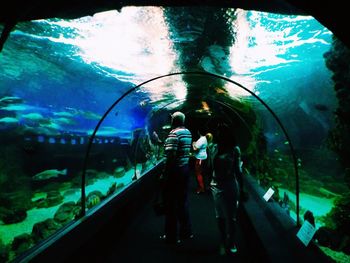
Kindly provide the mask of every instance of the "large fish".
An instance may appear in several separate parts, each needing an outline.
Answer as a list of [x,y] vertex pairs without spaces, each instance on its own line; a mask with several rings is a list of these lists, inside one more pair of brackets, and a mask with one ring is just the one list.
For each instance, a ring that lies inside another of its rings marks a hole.
[[47,179],[59,177],[61,175],[67,175],[67,169],[60,170],[54,169],[49,169],[51,170],[46,170],[35,175],[32,179],[37,181],[42,180],[47,180]]
[[23,101],[24,100],[19,97],[13,96],[5,96],[7,97],[0,98],[0,105],[4,105],[15,104],[22,103]]

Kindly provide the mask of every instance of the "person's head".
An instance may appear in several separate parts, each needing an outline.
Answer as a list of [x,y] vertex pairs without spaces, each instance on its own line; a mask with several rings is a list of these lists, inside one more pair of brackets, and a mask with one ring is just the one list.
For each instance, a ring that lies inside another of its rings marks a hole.
[[171,121],[172,127],[176,127],[183,126],[185,122],[185,116],[182,112],[178,111],[174,113],[170,116],[172,117]]
[[212,133],[207,133],[205,136],[207,140],[208,144],[212,142],[213,141],[213,137]]
[[216,143],[217,141],[219,151],[221,151],[232,150],[234,147],[236,143],[235,142],[235,137],[232,129],[231,129],[226,125],[219,125],[217,129],[216,136]]
[[200,126],[198,129],[198,131],[197,131],[199,136],[204,136],[206,133],[206,129],[204,127]]

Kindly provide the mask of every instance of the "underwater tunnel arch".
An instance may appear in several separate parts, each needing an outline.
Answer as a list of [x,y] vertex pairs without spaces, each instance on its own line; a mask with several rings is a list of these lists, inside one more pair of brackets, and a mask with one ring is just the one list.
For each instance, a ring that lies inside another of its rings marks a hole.
[[[299,193],[300,189],[299,184],[299,176],[297,159],[293,144],[287,131],[279,118],[275,112],[271,109],[267,103],[256,94],[252,91],[248,89],[241,84],[235,81],[223,76],[208,72],[190,71],[186,71],[184,72],[176,72],[158,76],[145,81],[133,87],[128,90],[117,99],[105,112],[99,120],[94,129],[89,139],[83,162],[82,177],[81,186],[81,199],[82,203],[81,216],[85,216],[85,211],[86,195],[85,191],[86,173],[87,168],[90,155],[91,148],[97,133],[102,123],[109,114],[115,107],[119,103],[125,98],[129,95],[136,91],[143,86],[148,83],[164,78],[177,75],[192,75],[207,76],[223,80],[227,82],[231,83],[247,92],[255,98],[256,98],[258,102],[264,106],[273,117],[281,129],[288,143],[290,150],[293,162],[293,166],[295,175],[296,195],[296,223],[298,227],[300,224],[299,211],[300,213],[299,202]],[[231,109],[233,112],[235,111]]]

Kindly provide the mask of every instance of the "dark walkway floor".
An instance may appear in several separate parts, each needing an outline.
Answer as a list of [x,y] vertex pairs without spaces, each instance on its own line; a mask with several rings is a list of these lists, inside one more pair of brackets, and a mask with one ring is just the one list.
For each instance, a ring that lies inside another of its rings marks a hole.
[[194,240],[189,240],[177,245],[168,245],[163,243],[158,237],[162,234],[164,218],[156,216],[152,210],[151,199],[133,219],[123,232],[111,240],[104,246],[104,249],[97,249],[97,251],[85,251],[88,256],[83,261],[96,262],[121,262],[136,263],[165,262],[169,263],[176,262],[198,262],[203,263],[208,262],[212,263],[229,262],[254,262],[252,253],[248,250],[248,245],[240,227],[238,234],[238,253],[232,256],[220,256],[218,252],[219,234],[216,224],[212,197],[210,193],[198,195],[194,193],[195,183],[194,178],[191,183],[190,200],[190,209],[194,235]]

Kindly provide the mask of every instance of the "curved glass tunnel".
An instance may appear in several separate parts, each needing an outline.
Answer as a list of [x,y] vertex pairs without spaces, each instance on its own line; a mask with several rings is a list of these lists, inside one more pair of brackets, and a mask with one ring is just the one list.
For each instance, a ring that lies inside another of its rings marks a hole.
[[[226,8],[194,8],[126,7],[119,12],[113,11],[73,20],[52,19],[19,23],[11,34],[0,54],[0,142],[0,248],[5,262],[14,259],[53,235],[61,229],[102,205],[109,198],[116,197],[161,161],[163,157],[163,142],[170,129],[169,113],[180,110],[186,114],[186,125],[196,140],[198,127],[205,127],[208,132],[214,132],[217,124],[223,122],[230,126],[242,150],[245,175],[250,175],[267,191],[271,186],[275,191],[273,198],[295,221],[309,210],[313,213],[319,234],[318,245],[332,257],[349,257],[349,149],[349,106],[348,63],[349,51],[324,27],[311,17],[291,16]],[[338,245],[329,244],[330,235],[340,234]]]

